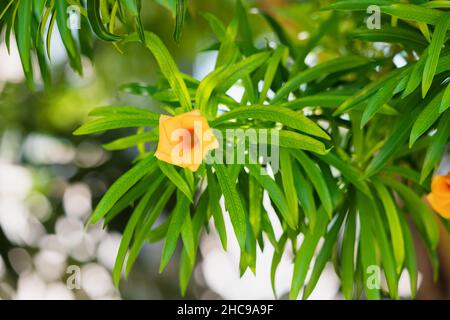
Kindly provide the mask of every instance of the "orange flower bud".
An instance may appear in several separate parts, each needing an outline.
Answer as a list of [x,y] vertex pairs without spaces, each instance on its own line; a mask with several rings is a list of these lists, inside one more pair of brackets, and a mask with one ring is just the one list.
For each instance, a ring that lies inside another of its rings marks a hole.
[[202,117],[198,109],[194,111],[178,115],[173,117],[161,115],[159,121],[159,140],[157,149],[155,154],[158,159],[165,162],[185,168],[187,168],[194,172],[197,171],[204,158],[210,150],[217,148],[219,145],[206,119]]
[[432,191],[427,197],[428,202],[429,202],[433,209],[443,217],[450,220],[450,173],[446,176],[437,176],[433,177],[432,184]]

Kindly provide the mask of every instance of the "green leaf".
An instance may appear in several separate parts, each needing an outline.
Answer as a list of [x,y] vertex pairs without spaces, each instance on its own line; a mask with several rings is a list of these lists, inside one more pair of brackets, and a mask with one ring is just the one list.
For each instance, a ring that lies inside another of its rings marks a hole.
[[234,17],[228,26],[225,33],[224,37],[221,42],[215,66],[216,69],[222,66],[229,66],[236,62],[236,60],[240,57],[240,53],[238,48],[236,44],[236,39],[238,31],[239,23],[237,17]]
[[283,56],[287,49],[283,46],[278,46],[275,50],[273,54],[269,59],[267,63],[267,69],[264,76],[264,82],[263,87],[261,91],[259,101],[258,103],[262,105],[267,98],[267,94],[271,87],[277,72],[278,71],[278,67],[282,60]]
[[88,115],[92,117],[114,116],[127,115],[138,115],[151,117],[156,120],[160,116],[148,110],[136,107],[128,106],[106,106],[104,107],[97,107],[90,111]]
[[350,32],[349,37],[352,39],[358,39],[363,41],[374,42],[399,43],[408,48],[414,49],[419,51],[423,51],[428,45],[428,42],[421,37],[420,33],[410,28],[406,28],[398,26],[396,27],[392,27],[387,25],[383,25],[382,29],[367,29],[367,27],[360,28]]
[[296,212],[290,211],[284,194],[275,181],[271,179],[267,172],[261,166],[249,164],[245,166],[249,169],[250,173],[258,182],[268,193],[270,198],[278,209],[281,215],[284,219],[290,228],[295,229],[297,228],[298,216],[298,211]]
[[92,29],[97,36],[102,40],[107,41],[117,41],[121,39],[121,37],[110,33],[105,27],[103,23],[102,18],[100,15],[101,7],[101,0],[87,0],[87,12],[88,16]]
[[177,43],[179,43],[181,38],[183,27],[187,9],[187,0],[176,0],[176,24],[174,34],[174,38]]
[[318,211],[318,222],[315,229],[310,233],[306,233],[303,241],[299,249],[296,254],[294,265],[294,270],[290,292],[289,296],[292,300],[296,299],[299,293],[305,282],[306,276],[309,269],[310,264],[319,241],[326,230],[329,219],[325,210],[321,207]]
[[384,222],[385,219],[381,217],[380,211],[374,200],[361,196],[365,202],[364,207],[369,213],[372,223],[372,231],[376,241],[379,246],[381,262],[382,262],[391,298],[398,299],[398,286],[399,274],[397,271],[396,263],[393,250],[391,245],[392,243],[388,238]]
[[243,53],[247,55],[252,53],[256,50],[253,45],[253,37],[251,28],[248,19],[247,10],[244,6],[241,0],[236,0],[236,11],[235,15],[237,16],[239,23],[239,32],[242,40],[241,41],[243,48]]
[[356,218],[357,214],[355,208],[351,208],[347,216],[344,235],[343,237],[341,259],[341,265],[340,274],[342,285],[342,290],[344,297],[348,300],[352,298],[355,269],[354,263],[355,251],[356,227]]
[[311,68],[302,72],[295,76],[286,83],[280,88],[271,102],[273,104],[277,103],[281,101],[285,98],[292,92],[299,89],[299,86],[325,76],[325,75],[343,71],[353,69],[365,65],[370,62],[366,59],[358,56],[347,56],[349,57],[344,57],[325,62]]
[[326,139],[330,139],[327,133],[315,123],[300,112],[296,112],[289,109],[277,106],[258,106],[254,106],[244,107],[240,107],[231,111],[227,112],[211,122],[210,123],[212,127],[214,127],[223,122],[233,119],[249,119],[249,118],[267,121],[278,122],[283,124],[291,128],[319,137]]
[[178,190],[182,192],[189,200],[191,202],[193,202],[193,194],[191,189],[186,181],[175,168],[174,166],[165,162],[161,161],[158,160],[158,165],[163,174],[175,185],[177,186]]
[[439,110],[439,113],[443,113],[445,111],[450,107],[450,83],[445,90],[444,93]]
[[402,269],[405,257],[405,249],[402,229],[399,218],[399,214],[396,207],[395,203],[388,190],[379,180],[374,178],[373,180],[373,184],[383,204],[389,226],[396,264],[397,273],[400,273],[401,269]]
[[275,282],[277,268],[283,256],[285,246],[288,239],[287,233],[283,233],[278,242],[276,247],[275,248],[272,260],[271,267],[271,271],[270,276],[272,289],[275,297],[277,297]]
[[292,131],[282,130],[278,130],[279,142],[279,146],[281,147],[293,149],[299,149],[316,153],[322,155],[328,153],[328,151],[323,143],[320,141],[305,135],[300,134]]
[[[202,229],[204,224],[207,219],[207,214],[208,198],[205,192],[200,198],[192,220],[192,227],[194,239],[195,251],[196,253],[198,249],[198,244]],[[183,296],[185,295],[187,286],[193,270],[194,266],[191,262],[185,249],[184,248],[180,260],[180,270],[179,274],[180,280],[180,289]]]
[[413,122],[416,118],[421,109],[416,107],[408,113],[395,125],[395,129],[390,135],[383,147],[376,155],[372,160],[367,167],[365,171],[365,176],[369,177],[375,174],[381,170],[388,162],[391,157],[395,154],[402,143],[404,143],[407,137],[409,129],[413,124]]
[[126,194],[121,197],[114,205],[104,217],[105,225],[112,221],[116,217],[128,207],[133,205],[135,201],[139,198],[148,190],[148,186],[155,180],[155,176],[161,174],[158,172],[154,172],[151,174],[146,176],[142,179],[126,192]]
[[405,242],[405,265],[407,270],[408,270],[410,281],[411,295],[413,299],[415,298],[417,291],[418,272],[417,265],[416,248],[415,250],[414,241],[408,223],[405,218],[403,214],[399,215]]
[[220,41],[223,41],[224,38],[226,33],[226,29],[222,22],[215,16],[213,14],[206,12],[202,12],[201,14],[208,22],[211,28]]
[[442,11],[423,7],[411,4],[396,3],[396,4],[381,7],[382,12],[398,18],[410,21],[422,22],[427,24],[436,25],[440,20],[444,14]]
[[[360,234],[360,242],[359,253],[362,263],[363,270],[362,270],[364,285],[364,289],[367,299],[372,300],[376,300],[380,299],[380,294],[378,285],[381,280],[369,272],[373,266],[378,266],[376,257],[375,246],[375,238],[371,228],[372,223],[371,218],[372,213],[368,204],[367,198],[362,193],[357,193],[358,197],[358,205],[361,229]],[[374,283],[374,281],[379,283]]]
[[102,145],[107,150],[112,151],[117,150],[121,150],[136,146],[137,145],[142,143],[153,142],[158,139],[158,134],[155,130],[150,132],[146,132],[126,137],[117,139],[109,143]]
[[186,220],[186,216],[190,214],[189,205],[190,198],[187,198],[178,188],[177,193],[177,203],[175,208],[171,214],[169,227],[168,230],[162,253],[160,267],[160,273],[164,270],[175,250],[178,239],[181,232],[184,224]]
[[300,201],[302,207],[307,218],[308,218],[309,226],[314,231],[317,220],[317,213],[315,201],[314,197],[313,188],[309,180],[307,180],[302,171],[298,163],[294,161],[293,166],[295,173],[294,178],[294,182],[297,193],[297,196]]
[[323,245],[316,259],[309,281],[304,290],[303,295],[303,299],[307,299],[314,290],[325,267],[332,254],[333,247],[336,245],[337,238],[343,222],[345,215],[341,213],[337,218],[330,230],[325,236],[325,240]]
[[252,228],[252,230],[256,237],[261,233],[262,226],[261,219],[261,212],[263,209],[263,188],[261,188],[257,181],[253,176],[249,176],[249,222]]
[[444,91],[442,91],[434,97],[428,105],[424,108],[415,121],[411,131],[409,144],[411,148],[417,140],[433,125],[440,116],[439,111],[440,105],[443,97]]
[[89,223],[95,224],[102,218],[106,215],[106,214],[123,195],[144,176],[152,172],[156,169],[156,157],[151,156],[136,164],[136,165],[124,174],[110,187],[106,193],[102,198],[97,206],[89,220]]
[[340,94],[336,93],[330,94],[327,93],[314,95],[303,97],[296,99],[280,104],[280,106],[295,110],[301,109],[305,107],[317,106],[323,108],[333,108],[338,106],[351,97],[347,95]]
[[19,53],[22,65],[27,81],[29,87],[33,89],[33,72],[31,62],[31,36],[32,10],[33,0],[21,0],[18,4],[18,16],[16,28],[16,39]]
[[444,153],[450,137],[450,111],[445,112],[439,121],[436,134],[434,135],[431,143],[426,153],[420,177],[420,182],[422,183],[432,171],[436,167],[438,166],[441,160]]
[[55,1],[55,16],[58,29],[60,35],[63,43],[66,49],[72,68],[80,74],[82,74],[81,58],[79,53],[75,42],[70,29],[67,26],[67,11],[68,5],[67,1]]
[[197,90],[196,99],[196,108],[201,110],[203,114],[206,112],[211,95],[216,90],[221,91],[225,91],[240,79],[250,74],[264,63],[269,57],[270,53],[266,52],[261,52],[246,58],[230,66],[226,65],[220,67],[212,72],[202,80]]
[[[192,109],[191,98],[188,90],[181,73],[166,47],[159,37],[155,34],[147,31],[145,33],[146,46],[153,54],[161,70],[161,72],[168,81],[176,96],[178,97],[180,104],[184,110],[188,111]],[[136,41],[138,35],[134,34],[126,38],[126,42]]]
[[184,250],[185,250],[192,265],[196,264],[195,263],[196,250],[196,246],[194,238],[194,233],[191,219],[190,214],[187,214],[181,228],[181,235],[184,246]]
[[339,170],[345,179],[346,179],[362,192],[370,197],[371,193],[369,188],[367,184],[362,178],[362,173],[357,169],[340,158],[334,153],[331,152],[325,155],[317,155],[318,158]]
[[322,203],[323,207],[328,214],[331,219],[333,209],[333,205],[331,195],[326,182],[319,167],[309,158],[306,154],[299,150],[292,150],[291,152],[293,156],[297,159],[298,163],[303,167],[306,173],[317,192],[320,199]]
[[298,217],[299,213],[298,206],[298,200],[293,178],[294,174],[292,166],[292,159],[290,153],[285,149],[280,149],[280,166],[281,170],[282,182],[288,208],[289,211],[294,220],[295,226],[298,225]]
[[430,88],[437,69],[438,64],[441,51],[446,39],[446,33],[450,26],[450,12],[441,17],[437,23],[433,34],[432,41],[428,50],[428,55],[426,63],[424,70],[422,84],[422,94],[424,98]]
[[[366,11],[369,6],[374,4],[373,0],[341,0],[343,1],[338,1],[327,6],[321,9],[324,10],[346,10],[344,11],[351,10]],[[389,5],[394,3],[393,1],[387,0],[378,0],[376,3],[378,5]]]
[[72,133],[75,135],[84,135],[102,132],[115,129],[133,127],[149,126],[153,127],[157,125],[159,120],[159,116],[155,114],[153,115],[138,115],[120,114],[92,120],[84,124],[79,128]]
[[149,209],[150,205],[150,200],[154,193],[161,184],[165,177],[161,176],[154,181],[150,184],[149,189],[141,199],[139,203],[133,212],[126,226],[121,240],[113,270],[113,278],[116,286],[118,286],[122,272],[123,266],[129,246],[131,242],[135,229],[139,222]]
[[361,121],[361,128],[363,128],[372,117],[392,98],[395,89],[398,83],[396,78],[393,78],[388,81],[385,84],[379,91],[375,93],[373,97],[369,100],[367,108],[364,111]]
[[210,168],[207,168],[207,173],[208,189],[207,187],[209,198],[209,208],[211,212],[214,219],[214,223],[223,247],[225,251],[227,248],[227,235],[222,210],[219,203],[220,199],[220,195],[221,193],[217,184],[217,181]]
[[382,88],[387,82],[394,78],[401,78],[404,74],[408,72],[408,67],[394,70],[379,78],[371,82],[348,99],[342,103],[339,107],[333,114],[333,116],[338,116],[351,110],[358,107],[360,104],[369,98]]
[[225,205],[230,215],[231,221],[239,244],[242,250],[245,250],[246,234],[246,211],[242,203],[242,201],[237,191],[235,181],[231,180],[225,165],[214,165],[215,172],[221,189],[225,199]]
[[428,49],[427,49],[423,52],[422,56],[419,61],[415,63],[412,70],[407,83],[405,90],[402,95],[402,98],[406,97],[419,87],[423,77],[425,65],[427,60],[428,53]]
[[409,188],[399,182],[387,177],[380,177],[383,183],[395,190],[402,197],[408,208],[417,226],[425,238],[430,249],[435,250],[439,241],[439,228],[433,212],[417,194]]

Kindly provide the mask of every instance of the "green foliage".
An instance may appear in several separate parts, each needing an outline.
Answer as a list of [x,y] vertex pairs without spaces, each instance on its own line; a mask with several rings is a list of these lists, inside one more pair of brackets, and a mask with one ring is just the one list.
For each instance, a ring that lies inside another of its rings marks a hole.
[[[172,116],[196,108],[206,116],[211,126],[220,130],[241,128],[274,129],[279,131],[280,171],[273,176],[262,174],[271,171],[270,164],[216,165],[203,164],[197,173],[192,174],[156,160],[153,149],[139,147],[138,162],[108,190],[92,215],[90,222],[114,219],[126,206],[138,201],[125,230],[114,270],[114,280],[118,284],[127,253],[126,274],[130,271],[143,243],[164,240],[161,270],[167,265],[179,242],[182,246],[180,265],[180,286],[184,294],[193,269],[200,235],[212,217],[225,250],[228,239],[225,230],[224,214],[229,214],[241,251],[240,271],[255,270],[257,245],[263,247],[268,240],[275,248],[270,279],[275,293],[275,274],[288,241],[292,242],[294,271],[289,298],[296,299],[303,288],[303,298],[310,297],[327,262],[333,260],[342,283],[342,291],[346,299],[365,297],[369,299],[398,298],[398,281],[403,270],[408,270],[413,297],[417,289],[417,261],[407,217],[411,217],[425,244],[436,270],[436,248],[440,236],[435,215],[421,198],[430,188],[429,177],[439,165],[450,135],[449,85],[450,55],[448,36],[449,7],[445,1],[423,1],[419,4],[380,1],[383,25],[380,30],[367,30],[364,25],[352,30],[331,27],[348,18],[354,24],[361,23],[370,1],[343,0],[329,5],[318,12],[318,33],[302,46],[290,34],[288,29],[267,13],[260,13],[278,39],[277,48],[256,44],[244,5],[238,0],[235,18],[227,26],[210,13],[203,14],[217,38],[218,57],[215,69],[202,80],[197,81],[179,70],[163,42],[153,33],[141,30],[138,1],[120,1],[117,18],[124,22],[127,14],[136,18],[135,32],[128,35],[117,35],[104,26],[114,24],[115,15],[111,14],[109,23],[100,13],[102,2],[110,13],[117,1],[88,1],[87,16],[93,31],[101,40],[109,41],[142,42],[153,54],[165,79],[157,85],[126,83],[121,90],[133,94],[150,97]],[[94,118],[77,130],[74,134],[91,134],[126,127],[138,127],[138,133],[106,144],[109,150],[118,150],[157,140],[158,114],[132,107],[105,107],[96,109],[90,115]],[[58,23],[65,8],[50,1],[31,12],[31,1],[21,0],[4,6],[0,27],[9,26],[8,38],[17,15],[16,31],[24,72],[30,78],[30,52],[42,48],[29,41],[32,20],[42,25],[41,18],[55,17]],[[262,203],[262,192],[267,192],[270,202],[283,229],[282,235],[277,239]],[[59,30],[74,69],[80,71],[79,56],[72,34]],[[388,290],[370,287],[370,268],[379,265],[387,280]],[[187,1],[175,1],[176,23],[175,39],[179,41]],[[245,92],[240,101],[227,94],[233,85],[241,85]],[[154,222],[164,211],[166,222],[154,228]],[[372,42],[385,42],[389,49],[381,52]],[[393,61],[400,56],[406,61],[406,66],[397,67]],[[309,54],[317,56],[317,63],[307,64],[305,59]],[[218,205],[222,195],[225,201],[225,211]],[[168,205],[170,199],[177,201],[174,208]],[[227,111],[219,111],[219,105],[226,105]],[[339,15],[340,11],[352,13],[348,16]],[[316,53],[319,45],[324,55]],[[316,251],[319,255],[311,265]],[[296,242],[301,234],[304,241]]]

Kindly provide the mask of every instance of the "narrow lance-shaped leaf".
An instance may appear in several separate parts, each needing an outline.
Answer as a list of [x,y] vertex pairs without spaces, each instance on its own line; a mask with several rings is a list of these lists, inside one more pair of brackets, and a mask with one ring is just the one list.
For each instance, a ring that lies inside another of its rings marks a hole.
[[411,131],[409,144],[411,148],[417,140],[433,125],[440,116],[439,112],[440,104],[442,100],[444,94],[444,90],[443,90],[434,97],[431,101],[421,112],[417,118],[411,130]]
[[447,13],[441,17],[437,23],[435,28],[430,46],[428,51],[428,55],[424,70],[422,84],[422,94],[424,98],[430,88],[437,69],[438,64],[441,51],[443,46],[446,39],[446,33],[450,26],[450,13]]
[[158,123],[158,116],[144,115],[146,116],[139,115],[135,115],[121,114],[112,116],[104,117],[92,120],[84,124],[73,133],[75,135],[84,135],[102,132],[115,129],[133,127],[156,126]]
[[[155,204],[151,209],[145,220],[142,224],[138,224],[135,237],[127,258],[127,263],[125,273],[127,277],[130,272],[132,267],[138,256],[139,252],[143,245],[146,239],[150,242],[156,238],[160,237],[162,241],[162,239],[167,233],[168,228],[168,224],[164,223],[154,230],[154,234],[150,230],[151,228],[160,215],[175,191],[175,186],[170,183],[159,198],[155,199]],[[170,222],[170,219],[166,220]],[[151,239],[153,235],[153,239]]]
[[312,184],[304,175],[298,163],[294,161],[293,168],[295,172],[294,179],[295,188],[297,192],[297,196],[300,201],[302,207],[307,218],[308,218],[309,226],[314,231],[317,220],[317,213]]
[[344,177],[346,179],[362,192],[368,196],[371,197],[370,189],[365,181],[361,179],[362,173],[357,169],[343,160],[338,156],[334,153],[331,152],[325,155],[317,156],[318,158],[339,170]]
[[335,246],[345,215],[344,213],[340,213],[330,230],[325,236],[325,240],[323,245],[317,257],[314,265],[313,270],[308,283],[305,288],[303,294],[303,299],[307,299],[313,291],[316,286],[323,271],[327,263],[331,256],[334,245]]
[[361,229],[360,234],[360,239],[359,256],[362,262],[362,271],[364,284],[363,284],[366,297],[370,300],[376,300],[380,299],[380,290],[378,284],[380,280],[378,277],[374,276],[374,267],[378,266],[375,249],[375,238],[372,231],[371,226],[372,225],[371,218],[372,213],[369,206],[366,197],[362,194],[358,192],[358,205]]
[[297,226],[298,217],[295,212],[290,211],[284,194],[277,184],[268,174],[263,168],[258,165],[247,165],[246,167],[249,169],[250,173],[258,182],[268,193],[270,198],[277,208],[289,227],[295,230]]
[[102,198],[93,213],[90,219],[89,218],[89,223],[95,224],[105,215],[124,194],[144,176],[152,172],[156,167],[156,157],[150,156],[145,159],[141,161],[123,175],[110,187],[106,193]]
[[87,10],[88,16],[92,29],[97,36],[101,39],[105,41],[117,41],[121,39],[121,37],[110,33],[105,27],[102,20],[101,13],[101,0],[87,0]]
[[320,239],[325,232],[329,219],[325,211],[322,206],[318,211],[318,222],[315,229],[310,233],[306,233],[303,241],[299,250],[297,251],[294,264],[294,270],[291,287],[289,295],[290,299],[296,299],[300,291],[304,284],[309,267],[310,264],[317,246]]
[[67,26],[67,11],[68,5],[67,1],[55,1],[55,7],[56,21],[61,38],[64,45],[68,54],[71,66],[75,70],[80,74],[82,73],[81,57],[79,53],[70,29]]
[[158,161],[158,165],[163,174],[167,176],[172,183],[174,183],[181,192],[188,198],[190,202],[193,202],[193,196],[192,191],[187,182],[186,181],[175,168],[173,165],[167,163],[162,161]]
[[445,90],[444,95],[442,99],[439,111],[439,113],[442,113],[447,110],[450,106],[450,84],[448,84],[446,89]]
[[441,160],[444,153],[450,137],[450,110],[443,114],[439,122],[437,127],[437,131],[433,137],[432,141],[426,153],[420,177],[421,184],[424,181],[434,168],[438,166]]
[[373,179],[373,183],[376,190],[383,204],[390,230],[391,237],[393,246],[397,269],[397,271],[399,274],[403,266],[405,255],[405,251],[402,228],[401,227],[399,218],[399,214],[393,199],[388,190],[378,179]]
[[181,38],[185,18],[187,9],[187,0],[176,0],[176,24],[174,34],[174,38],[177,43],[179,43]]
[[327,133],[314,122],[301,113],[285,108],[277,106],[251,106],[249,107],[241,107],[231,111],[227,112],[211,122],[211,126],[215,127],[219,124],[232,119],[246,119],[250,118],[281,123],[291,128],[319,137],[326,139],[330,139]]
[[266,52],[261,52],[246,58],[230,66],[222,66],[212,72],[202,80],[197,90],[196,99],[196,108],[200,109],[204,114],[207,109],[209,101],[214,90],[218,89],[224,91],[225,91],[241,78],[250,74],[264,63],[271,53]]
[[290,154],[287,150],[282,148],[280,151],[280,162],[282,181],[284,191],[286,199],[290,214],[294,219],[295,226],[298,224],[298,212],[299,214],[298,208],[299,204],[298,203],[297,193],[294,184],[294,180],[293,178],[294,174],[292,166],[292,159]]
[[214,219],[214,223],[220,238],[222,245],[225,251],[227,248],[227,235],[222,210],[219,203],[221,193],[217,184],[217,181],[210,168],[208,168],[207,171],[208,190],[209,200],[208,205],[209,203],[209,209]]
[[267,94],[271,87],[277,71],[278,71],[278,67],[282,60],[283,55],[286,51],[286,48],[283,46],[278,46],[275,50],[273,54],[269,59],[267,63],[267,68],[266,72],[264,76],[264,84],[260,94],[259,104],[263,104],[267,98]]
[[367,107],[364,111],[361,121],[361,128],[363,128],[367,123],[383,106],[385,104],[389,102],[393,95],[398,82],[397,78],[393,78],[388,80],[383,87],[370,99]]
[[214,167],[218,181],[225,199],[225,205],[230,215],[231,221],[239,244],[242,250],[245,250],[246,234],[246,211],[243,205],[240,197],[237,191],[235,181],[231,180],[226,168],[224,165],[214,165]]
[[[153,54],[163,74],[169,83],[175,94],[178,98],[181,106],[187,111],[191,110],[192,107],[190,95],[181,73],[166,47],[159,37],[155,34],[150,32],[145,32],[146,46]],[[138,35],[134,34],[125,39],[128,42],[138,40]]]
[[397,268],[393,250],[392,245],[392,241],[388,237],[385,226],[384,222],[379,209],[377,205],[373,199],[369,199],[365,198],[367,210],[371,213],[372,227],[372,231],[379,248],[380,252],[380,256],[387,282],[389,290],[390,297],[394,299],[398,299],[398,288],[399,272],[397,272]]
[[156,190],[160,185],[164,178],[163,176],[160,176],[151,184],[149,189],[141,199],[139,203],[133,212],[126,226],[121,240],[116,259],[113,271],[113,278],[116,286],[118,286],[121,274],[127,251],[132,239],[133,234],[138,223],[149,208],[150,206],[150,200]]
[[288,239],[287,233],[283,233],[278,242],[276,247],[275,248],[272,260],[270,276],[272,289],[275,297],[277,297],[276,287],[275,283],[276,273],[278,266],[281,261],[284,251],[286,243]]
[[407,138],[409,128],[413,125],[413,123],[421,109],[417,107],[405,115],[395,127],[394,131],[390,135],[388,139],[381,150],[379,151],[366,168],[365,173],[366,177],[370,177],[378,172],[388,163],[389,159],[393,156],[400,146]]
[[189,205],[189,199],[181,191],[177,190],[177,204],[175,208],[171,214],[169,227],[167,233],[166,239],[165,241],[161,258],[160,271],[161,272],[164,270],[172,255],[175,250],[177,242],[183,226],[186,220],[186,216],[190,214]]
[[29,87],[32,88],[33,86],[33,72],[31,64],[31,58],[30,54],[31,50],[31,30],[32,8],[33,0],[20,0],[18,6],[18,16],[16,28],[16,37],[17,45],[22,65],[27,81]]
[[324,178],[320,169],[306,154],[299,150],[294,150],[296,151],[291,151],[292,155],[296,158],[298,162],[304,169],[311,182],[314,186],[322,203],[323,207],[330,217],[331,217],[333,210],[333,205],[329,189]]
[[285,84],[282,87],[276,94],[276,95],[272,100],[272,104],[278,103],[288,96],[288,94],[299,89],[300,84],[305,84],[324,76],[324,74],[329,74],[342,71],[352,69],[366,64],[369,62],[367,59],[357,56],[350,56],[346,57],[340,58],[325,62],[299,73]]
[[403,213],[400,214],[400,219],[405,241],[405,265],[407,270],[408,270],[410,281],[411,295],[413,299],[415,298],[417,291],[418,272],[417,265],[416,249],[415,248],[414,243],[409,225],[405,218]]
[[[209,200],[207,194],[203,193],[199,201],[196,209],[192,219],[192,226],[194,241],[194,247],[196,253],[198,249],[198,244],[202,229],[207,218],[207,208]],[[185,295],[188,283],[192,273],[194,266],[189,259],[187,251],[184,248],[180,260],[180,269],[179,273],[180,281],[180,289],[183,296]]]
[[355,250],[356,228],[356,219],[357,215],[356,208],[350,208],[346,221],[344,235],[342,245],[341,262],[341,266],[340,273],[342,285],[342,289],[345,299],[352,299],[355,268]]
[[401,183],[391,178],[385,177],[380,177],[380,178],[386,186],[387,185],[396,191],[403,199],[417,226],[424,236],[427,241],[428,246],[432,249],[436,249],[439,239],[439,230],[437,222],[432,211],[416,193]]

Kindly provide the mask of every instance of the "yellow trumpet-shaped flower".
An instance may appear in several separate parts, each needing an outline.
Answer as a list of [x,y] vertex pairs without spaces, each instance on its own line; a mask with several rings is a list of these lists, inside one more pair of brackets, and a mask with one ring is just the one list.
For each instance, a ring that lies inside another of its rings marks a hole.
[[202,116],[198,110],[189,112],[172,117],[161,114],[159,121],[159,140],[157,149],[155,154],[158,159],[165,162],[185,168],[187,168],[194,172],[197,171],[204,158],[210,150],[220,147],[218,142],[209,125],[206,119]]
[[429,202],[433,209],[443,217],[450,220],[450,173],[446,176],[437,176],[433,177],[432,184],[432,191],[427,197],[428,202]]

